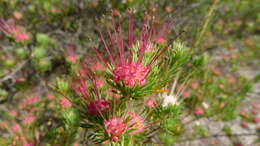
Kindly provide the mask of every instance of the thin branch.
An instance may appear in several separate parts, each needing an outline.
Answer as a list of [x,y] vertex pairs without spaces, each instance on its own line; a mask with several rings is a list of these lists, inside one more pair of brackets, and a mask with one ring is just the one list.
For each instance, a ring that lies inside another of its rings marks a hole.
[[18,72],[25,66],[28,60],[26,60],[24,61],[19,64],[12,70],[10,74],[7,75],[0,79],[0,84],[4,82],[9,79],[14,78],[14,77],[17,73]]

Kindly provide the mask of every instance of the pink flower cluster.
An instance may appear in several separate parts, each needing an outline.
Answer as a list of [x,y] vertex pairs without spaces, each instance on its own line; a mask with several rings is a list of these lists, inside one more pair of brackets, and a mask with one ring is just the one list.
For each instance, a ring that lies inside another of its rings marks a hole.
[[110,104],[109,102],[102,99],[98,99],[98,100],[93,101],[89,103],[87,107],[88,109],[89,114],[91,115],[95,115],[99,114],[99,112],[101,113],[107,111],[109,108],[110,110]]
[[20,125],[16,124],[12,126],[11,129],[13,133],[17,133],[22,130],[21,129]]
[[26,117],[22,122],[27,125],[31,124],[32,122],[36,120],[36,117],[34,115],[30,115]]
[[112,141],[116,141],[114,142],[118,141],[118,137],[122,134],[127,130],[127,126],[121,118],[118,118],[114,117],[112,118],[104,123],[107,134],[111,135]]
[[29,40],[30,39],[28,34],[20,27],[16,26],[16,23],[15,25],[14,20],[10,19],[6,21],[1,19],[0,20],[0,31],[4,32],[6,35],[10,35],[11,36],[18,42],[24,42]]
[[125,85],[132,87],[135,85],[137,85],[141,86],[145,84],[146,80],[147,79],[145,79],[149,71],[149,69],[141,64],[140,63],[130,62],[125,62],[127,63],[122,63],[116,66],[116,67],[113,74],[114,78],[114,79],[116,82],[123,81]]
[[39,101],[39,97],[37,96],[33,96],[25,99],[25,103],[29,105],[33,104]]
[[129,121],[124,121],[123,119],[114,117],[107,121],[105,121],[104,126],[105,124],[106,133],[110,135],[111,136],[111,140],[115,142],[119,140],[119,136],[121,135],[128,130],[130,130],[132,131],[128,134],[137,134],[144,131],[145,127],[144,123],[144,119],[140,116],[137,114],[133,112],[129,112],[128,115]]

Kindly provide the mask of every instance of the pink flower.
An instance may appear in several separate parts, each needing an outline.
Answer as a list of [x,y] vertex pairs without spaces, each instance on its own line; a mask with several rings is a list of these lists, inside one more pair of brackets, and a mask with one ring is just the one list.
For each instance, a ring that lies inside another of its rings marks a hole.
[[257,114],[258,113],[258,109],[254,108],[250,111],[254,114]]
[[145,84],[146,80],[147,79],[145,79],[149,71],[149,69],[141,64],[136,63],[132,62],[124,62],[126,63],[119,64],[115,69],[113,75],[114,75],[114,79],[116,82],[123,81],[125,85],[132,87],[135,85],[137,85],[141,86]]
[[192,82],[191,84],[191,88],[196,89],[198,87],[198,83],[196,82]]
[[182,97],[185,98],[189,97],[190,95],[191,94],[187,91],[186,91],[182,93]]
[[128,114],[131,120],[130,119],[129,124],[131,126],[128,126],[132,128],[131,129],[135,130],[129,133],[131,134],[135,134],[143,132],[145,128],[144,121],[142,117],[135,113],[131,112],[128,113]]
[[204,110],[201,108],[196,108],[194,112],[195,114],[195,115],[199,116],[204,114]]
[[21,131],[21,129],[20,125],[16,124],[12,126],[11,129],[13,133],[17,133],[17,132]]
[[118,118],[114,117],[112,118],[104,123],[107,134],[111,135],[113,141],[118,141],[118,137],[122,134],[127,130],[127,126],[121,118]]
[[260,118],[258,117],[254,117],[253,120],[253,122],[257,124],[258,123],[260,122]]
[[66,51],[65,49],[65,54],[67,61],[69,61],[71,63],[76,63],[77,60],[76,47],[74,44],[70,43],[67,45]]
[[228,82],[231,84],[232,84],[236,83],[236,81],[235,77],[231,76],[228,78]]
[[31,97],[30,97],[26,99],[25,98],[25,102],[28,106],[29,105],[33,104],[39,101],[39,97],[37,96],[33,96]]
[[234,23],[238,26],[242,25],[241,24],[241,20],[235,20]]
[[55,97],[51,94],[48,94],[47,97],[47,99],[51,100],[52,99]]
[[77,56],[69,56],[68,55],[67,60],[72,63],[76,63],[77,59]]
[[29,40],[29,35],[25,33],[18,33],[14,35],[15,40],[18,42],[23,42]]
[[32,122],[36,120],[36,117],[34,115],[30,115],[26,117],[22,122],[27,125],[31,124]]
[[156,43],[161,44],[163,44],[167,41],[162,37],[156,39]]
[[248,128],[248,123],[247,122],[243,122],[243,120],[240,124],[242,127],[247,128]]
[[224,89],[225,87],[225,85],[223,84],[219,84],[219,88]]
[[17,112],[15,111],[11,111],[10,114],[12,116],[16,116],[17,114]]
[[6,21],[2,19],[0,19],[0,31],[1,31],[7,35],[11,36],[18,42],[24,42],[29,40],[30,39],[28,34],[20,27],[16,26],[16,25],[13,19],[10,19]]
[[71,106],[71,102],[66,98],[62,97],[60,100],[60,104],[62,107],[63,108],[67,108]]
[[30,143],[27,143],[23,144],[23,146],[33,146],[35,145]]
[[253,102],[252,106],[255,110],[256,109],[258,108],[258,104],[254,103]]
[[145,103],[146,106],[150,108],[154,108],[156,105],[156,100],[154,99],[148,99]]
[[17,78],[16,81],[16,83],[20,83],[25,82],[25,78]]
[[109,108],[110,110],[110,104],[109,102],[102,99],[98,99],[98,100],[93,101],[88,104],[88,111],[90,115],[95,115],[99,114],[99,112],[101,113],[107,111]]

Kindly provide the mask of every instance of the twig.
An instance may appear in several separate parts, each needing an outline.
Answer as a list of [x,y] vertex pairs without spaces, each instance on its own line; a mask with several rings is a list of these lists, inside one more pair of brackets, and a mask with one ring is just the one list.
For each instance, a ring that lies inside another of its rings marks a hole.
[[0,85],[3,81],[4,82],[9,79],[12,78],[14,77],[12,76],[16,76],[14,75],[18,72],[26,65],[27,61],[26,59],[25,61],[24,61],[16,66],[11,72],[11,73],[7,75],[0,79]]
[[208,28],[209,22],[210,22],[216,8],[218,1],[219,0],[213,0],[211,7],[210,6],[209,11],[205,18],[205,21],[201,30],[198,34],[197,38],[196,36],[196,42],[195,40],[194,46],[195,48],[198,47],[201,42],[202,38],[205,33],[207,28]]

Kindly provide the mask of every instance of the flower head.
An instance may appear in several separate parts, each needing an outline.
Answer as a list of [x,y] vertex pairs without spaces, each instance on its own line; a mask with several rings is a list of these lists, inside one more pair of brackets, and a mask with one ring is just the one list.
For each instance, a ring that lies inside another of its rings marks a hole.
[[[150,17],[150,16],[145,15],[143,24],[139,36],[135,37],[134,24],[131,15],[129,21],[128,42],[125,42],[124,35],[122,31],[122,27],[120,22],[118,26],[115,22],[114,17],[112,17],[113,32],[111,32],[109,25],[106,25],[107,32],[110,39],[110,43],[107,43],[100,28],[99,29],[100,36],[103,43],[106,51],[108,55],[109,59],[105,58],[98,49],[95,48],[97,53],[98,57],[112,74],[113,80],[116,82],[122,81],[126,86],[132,87],[136,85],[141,86],[145,85],[147,77],[151,69],[156,62],[159,57],[167,50],[175,39],[175,38],[164,47],[166,48],[161,49],[158,54],[154,55],[149,61],[143,61],[146,52],[149,52],[156,47],[152,44],[156,44],[159,37],[159,43],[165,43],[165,37],[160,36],[170,28],[162,27],[160,31],[156,31],[154,27],[155,20],[154,16]],[[113,11],[113,15],[119,15],[118,12]],[[138,47],[136,51],[134,48],[134,45]],[[129,49],[129,52],[124,51]]]
[[1,31],[7,35],[8,35],[14,38],[16,40],[14,41],[20,42],[24,42],[29,40],[30,39],[29,34],[26,33],[23,28],[17,26],[14,21],[13,19],[10,19],[6,21],[2,19],[0,19],[0,31]]
[[99,112],[101,113],[107,111],[109,108],[110,110],[110,104],[109,102],[102,99],[98,99],[98,100],[93,101],[88,104],[88,111],[90,115],[95,115],[99,114]]
[[118,141],[118,137],[124,133],[127,129],[127,126],[121,118],[118,118],[114,117],[112,118],[104,123],[107,134],[111,135],[112,140],[114,141]]
[[113,73],[114,79],[116,82],[123,81],[125,85],[126,85],[131,87],[137,84],[137,85],[141,86],[145,84],[146,80],[147,79],[145,79],[149,71],[149,69],[141,64],[140,64],[133,62],[127,62],[117,65]]

